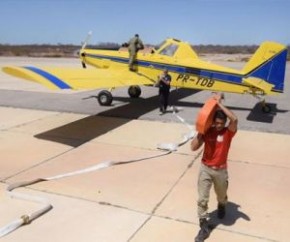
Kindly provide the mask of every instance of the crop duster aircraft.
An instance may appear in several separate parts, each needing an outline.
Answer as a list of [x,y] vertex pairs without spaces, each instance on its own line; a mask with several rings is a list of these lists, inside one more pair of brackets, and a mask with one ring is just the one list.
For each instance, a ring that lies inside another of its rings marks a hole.
[[149,53],[138,52],[135,64],[136,71],[130,71],[128,65],[129,57],[127,51],[121,50],[99,50],[86,48],[86,42],[81,49],[79,56],[84,67],[90,65],[97,68],[42,68],[30,66],[14,67],[13,66],[3,67],[3,71],[11,75],[31,81],[37,82],[51,89],[98,89],[103,88],[110,89],[99,92],[98,99],[100,105],[111,105],[113,98],[111,92],[114,88],[127,86],[129,96],[133,98],[139,97],[141,93],[140,85],[155,86],[157,78],[166,68],[172,77],[171,87],[207,90],[215,92],[226,92],[244,94],[249,94],[262,99],[262,110],[265,112],[270,112],[270,106],[266,104],[263,96],[283,93],[285,72],[287,53],[287,49],[284,45],[273,42],[263,42],[251,58],[245,65],[242,70],[238,70],[218,65],[201,60],[197,55],[190,44],[176,39],[168,38]]

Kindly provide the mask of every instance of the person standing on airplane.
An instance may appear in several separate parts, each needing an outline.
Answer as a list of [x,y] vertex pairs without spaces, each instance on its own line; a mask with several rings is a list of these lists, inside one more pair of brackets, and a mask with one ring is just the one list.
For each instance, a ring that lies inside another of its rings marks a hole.
[[161,76],[160,75],[158,80],[159,92],[160,110],[160,114],[164,114],[166,112],[168,104],[169,97],[170,91],[171,75],[168,74],[168,70],[166,68]]
[[[206,131],[204,135],[198,133],[191,143],[191,147],[192,151],[197,151],[204,143],[204,149],[198,179],[198,202],[197,202],[200,230],[194,241],[197,242],[203,242],[209,235],[211,231],[210,225],[208,223],[208,204],[211,186],[214,185],[214,189],[217,196],[218,205],[217,206],[217,215],[219,219],[224,219],[226,212],[228,182],[227,159],[232,139],[237,131],[238,120],[235,114],[232,112],[220,102],[220,98],[217,98],[217,104],[219,109],[216,111],[213,120],[213,126]],[[226,126],[227,119],[229,119],[229,124]]]
[[129,58],[129,70],[131,71],[135,71],[134,67],[134,63],[136,59],[138,51],[144,49],[144,47],[143,43],[138,34],[135,34],[135,36],[129,40],[128,44]]

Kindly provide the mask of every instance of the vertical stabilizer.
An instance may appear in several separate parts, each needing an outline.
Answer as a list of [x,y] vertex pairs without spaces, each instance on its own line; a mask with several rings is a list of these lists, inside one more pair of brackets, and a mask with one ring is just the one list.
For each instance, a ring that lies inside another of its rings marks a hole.
[[287,50],[286,46],[278,43],[272,42],[264,42],[258,49],[246,65],[244,66],[243,71],[245,78],[252,77],[259,78],[273,85],[272,91],[279,92],[283,92],[284,88],[284,82],[286,65],[287,55]]

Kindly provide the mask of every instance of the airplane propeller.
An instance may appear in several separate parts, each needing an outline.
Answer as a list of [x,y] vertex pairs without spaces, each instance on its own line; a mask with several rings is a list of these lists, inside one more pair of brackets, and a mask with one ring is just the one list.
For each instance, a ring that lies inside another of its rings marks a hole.
[[[89,31],[85,40],[82,44],[82,46],[79,52],[82,57],[85,57],[85,53],[81,51],[87,46],[87,45],[92,35],[92,31]],[[82,61],[82,67],[85,68],[86,68],[86,65],[84,61]]]

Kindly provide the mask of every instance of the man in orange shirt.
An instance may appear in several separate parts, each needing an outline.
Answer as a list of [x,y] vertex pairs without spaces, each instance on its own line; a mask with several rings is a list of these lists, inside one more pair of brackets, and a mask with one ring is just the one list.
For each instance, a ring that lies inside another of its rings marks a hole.
[[[226,212],[225,208],[227,201],[228,175],[227,168],[227,159],[230,146],[232,139],[236,133],[238,120],[235,114],[222,104],[219,98],[217,104],[219,108],[216,112],[213,119],[213,126],[203,135],[199,133],[191,142],[191,148],[194,152],[204,144],[204,148],[198,181],[198,213],[200,228],[201,228],[194,242],[202,242],[210,235],[210,229],[208,223],[208,205],[210,190],[213,183],[217,197],[218,205],[218,218],[220,219],[224,218]],[[229,119],[229,123],[226,127],[227,117]]]

